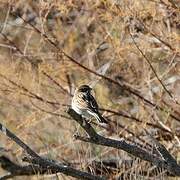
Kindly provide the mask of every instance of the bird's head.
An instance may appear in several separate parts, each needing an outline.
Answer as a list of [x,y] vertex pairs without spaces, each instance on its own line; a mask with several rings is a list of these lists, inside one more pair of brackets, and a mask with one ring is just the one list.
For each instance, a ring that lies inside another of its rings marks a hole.
[[79,92],[91,92],[92,88],[87,85],[81,85],[78,89]]

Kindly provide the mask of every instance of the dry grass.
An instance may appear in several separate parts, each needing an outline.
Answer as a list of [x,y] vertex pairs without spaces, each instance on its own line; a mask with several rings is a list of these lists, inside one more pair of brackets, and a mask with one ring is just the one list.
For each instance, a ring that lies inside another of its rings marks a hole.
[[[80,169],[86,169],[89,163],[95,160],[119,158],[127,159],[131,157],[125,152],[80,142],[73,139],[73,135],[76,131],[81,132],[77,124],[69,120],[58,117],[47,112],[54,112],[66,115],[66,105],[70,105],[71,97],[42,73],[44,72],[48,74],[62,86],[65,90],[69,91],[69,83],[73,92],[75,87],[81,84],[95,81],[97,77],[71,62],[54,48],[45,38],[22,20],[13,16],[12,11],[27,19],[33,17],[30,22],[43,32],[54,42],[58,42],[58,46],[82,64],[95,71],[108,62],[112,62],[105,75],[126,84],[156,104],[161,106],[169,112],[157,111],[153,108],[144,104],[141,100],[122,89],[102,79],[95,85],[95,93],[101,107],[117,111],[121,111],[140,119],[143,123],[138,123],[130,119],[118,116],[110,116],[110,113],[104,112],[112,120],[118,122],[139,137],[147,140],[143,129],[147,129],[157,137],[179,161],[180,156],[179,152],[180,144],[180,123],[170,117],[169,113],[176,111],[180,113],[178,104],[167,94],[158,81],[149,65],[136,47],[129,33],[129,28],[139,47],[150,61],[156,72],[176,100],[180,103],[180,70],[179,27],[178,0],[175,5],[169,0],[157,0],[117,1],[113,0],[61,1],[22,1],[0,1],[0,17],[1,31],[22,50],[23,55],[14,49],[12,44],[0,35],[0,74],[19,85],[23,86],[32,92],[50,101],[59,103],[58,106],[29,97],[30,94],[1,76],[0,81],[0,116],[1,122],[13,131],[38,153],[61,161],[65,160],[77,164]],[[133,167],[125,171],[125,179],[150,179],[150,174],[144,175],[144,171],[150,172],[150,165],[134,158]],[[1,147],[9,151],[5,154],[19,162],[24,154],[19,147],[0,134]],[[117,138],[122,137],[129,138],[132,142],[136,139],[123,128],[117,126],[111,134],[97,126],[96,128],[100,133]],[[168,141],[164,139],[163,133],[147,125],[147,122],[166,126],[175,135]],[[162,172],[157,172],[152,179],[168,179]],[[110,179],[123,173],[123,167],[119,170],[115,170],[110,176]],[[59,179],[72,179],[70,178],[59,174]],[[43,179],[37,175],[31,179]],[[45,176],[48,180],[53,176]],[[102,47],[108,47],[103,52]],[[30,59],[31,63],[27,61],[27,57]],[[16,179],[25,179],[20,177]]]

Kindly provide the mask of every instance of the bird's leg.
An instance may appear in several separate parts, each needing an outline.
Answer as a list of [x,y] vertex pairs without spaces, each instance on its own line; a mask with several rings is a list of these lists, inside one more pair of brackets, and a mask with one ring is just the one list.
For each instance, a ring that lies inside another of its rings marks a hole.
[[90,118],[86,119],[88,121],[86,122],[90,124],[92,120],[93,119]]
[[83,126],[85,126],[85,120],[89,125],[91,123],[91,119],[87,118],[83,118]]

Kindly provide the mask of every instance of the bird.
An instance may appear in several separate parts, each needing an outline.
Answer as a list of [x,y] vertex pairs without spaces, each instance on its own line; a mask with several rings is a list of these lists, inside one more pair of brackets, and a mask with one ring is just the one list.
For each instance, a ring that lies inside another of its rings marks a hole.
[[93,117],[100,123],[108,124],[107,120],[105,120],[99,112],[99,108],[97,103],[95,99],[91,93],[92,89],[90,86],[86,85],[81,85],[80,87],[76,89],[72,99],[71,106],[74,111],[78,114],[85,118],[90,119]]

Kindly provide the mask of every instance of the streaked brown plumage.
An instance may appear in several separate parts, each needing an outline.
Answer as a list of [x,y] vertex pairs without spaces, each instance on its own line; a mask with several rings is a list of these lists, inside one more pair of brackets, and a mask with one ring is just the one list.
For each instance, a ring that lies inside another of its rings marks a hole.
[[72,99],[72,109],[77,113],[81,115],[86,118],[90,118],[95,117],[99,123],[106,123],[107,125],[107,121],[103,118],[99,112],[99,110],[98,105],[95,99],[92,95],[91,92],[92,88],[91,88],[87,85],[82,85],[76,90]]

